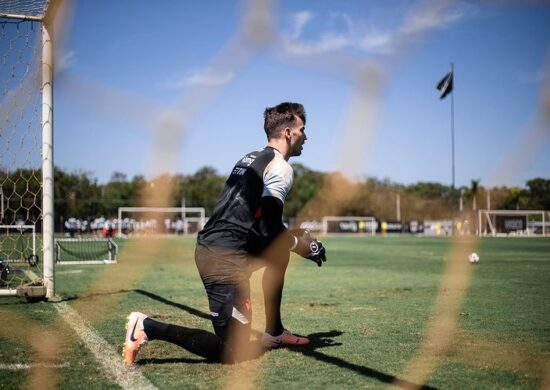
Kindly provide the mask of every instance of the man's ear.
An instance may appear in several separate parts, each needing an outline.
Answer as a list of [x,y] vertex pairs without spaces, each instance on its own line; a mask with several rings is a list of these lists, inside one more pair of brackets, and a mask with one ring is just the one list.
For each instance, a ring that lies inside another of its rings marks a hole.
[[283,131],[283,136],[284,134],[285,139],[291,139],[291,129],[289,127],[285,127]]

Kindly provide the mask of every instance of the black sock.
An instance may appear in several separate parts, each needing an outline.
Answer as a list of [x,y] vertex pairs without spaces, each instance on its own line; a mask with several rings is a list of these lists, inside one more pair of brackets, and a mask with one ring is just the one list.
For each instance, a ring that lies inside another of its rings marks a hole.
[[147,317],[143,322],[145,333],[149,340],[160,340],[169,342],[177,345],[192,353],[212,361],[220,362],[222,359],[224,344],[220,338],[214,334],[201,329],[196,329],[159,322]]

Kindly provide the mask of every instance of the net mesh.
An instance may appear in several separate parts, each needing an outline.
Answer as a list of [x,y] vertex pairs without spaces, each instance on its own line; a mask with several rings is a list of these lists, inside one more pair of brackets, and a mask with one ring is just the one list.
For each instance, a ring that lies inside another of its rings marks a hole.
[[[29,267],[28,256],[37,255],[41,250],[41,243],[36,234],[41,229],[42,209],[41,138],[41,80],[40,75],[41,53],[41,31],[39,22],[0,18],[0,189],[0,225],[4,226],[0,231],[1,260],[22,263],[22,267]],[[0,11],[4,12],[11,2],[3,2]],[[4,284],[10,287],[9,279]],[[19,275],[15,271],[10,275]],[[35,227],[28,230],[28,226]]]
[[47,8],[50,1],[48,0],[3,0],[0,3],[0,15],[17,15],[30,17],[43,18]]
[[77,238],[73,239],[60,239],[56,240],[56,261],[59,263],[67,262],[76,263],[116,261],[117,247],[115,243],[111,239],[93,238]]
[[[368,144],[374,128],[381,98],[386,88],[386,79],[402,60],[402,54],[388,55],[376,63],[370,63],[349,53],[339,55],[316,53],[315,45],[302,44],[294,47],[310,54],[285,58],[290,63],[297,63],[308,69],[351,79],[354,94],[350,104],[343,136],[339,165],[339,170],[353,174],[360,151]],[[421,345],[404,368],[400,376],[420,384],[429,379],[449,349],[459,325],[458,320],[473,270],[463,259],[478,246],[475,239],[461,244],[458,240],[452,242],[441,283],[441,288],[426,326],[426,332]],[[276,29],[272,1],[251,1],[243,9],[242,23],[210,65],[212,70],[238,74],[259,51],[271,45],[277,46],[286,43]],[[208,110],[214,98],[222,92],[223,86],[191,88],[169,107],[164,107],[180,114],[158,125],[158,145],[152,152],[155,160],[152,165],[163,167],[173,164],[180,138],[184,137],[186,129],[192,121]],[[433,24],[428,23],[452,5],[453,1],[422,1],[389,35],[396,53],[405,53],[412,48],[414,35],[429,34]],[[151,113],[156,107],[145,102],[138,111],[112,110],[112,105],[104,103],[118,100],[116,107],[127,106],[136,107],[134,96],[118,99],[125,92],[76,82],[72,84],[76,88],[75,97],[103,92],[102,99],[90,99],[89,108],[128,121],[137,118],[143,119],[143,112]],[[356,192],[352,186],[343,185],[334,177],[328,177],[319,195],[308,204],[301,213],[305,218],[315,214],[338,215]],[[92,292],[113,287],[115,280],[118,286],[132,286],[147,273],[142,271],[151,265],[145,261],[138,265],[121,262],[118,274],[105,273],[88,288]],[[232,368],[225,383],[234,388],[249,387],[250,383],[263,385],[261,361]],[[118,304],[117,297],[110,297],[109,304],[88,310],[89,302],[75,302],[75,308],[87,314],[91,323],[103,321],[110,310]],[[160,189],[144,191],[142,205],[170,205],[168,194],[171,189],[168,185]],[[159,254],[164,245],[144,242],[127,251],[129,259],[140,253],[152,257]],[[9,173],[6,167],[15,167],[8,162],[8,155],[1,151],[0,162],[2,169],[2,189],[15,188],[17,179],[7,179]],[[404,197],[403,202],[410,202],[414,207],[428,210],[445,209],[447,205]],[[10,202],[6,215],[26,208],[13,206],[13,202],[22,204],[23,195],[12,189],[7,198]],[[550,100],[547,86],[545,92],[543,114],[548,118]],[[15,2],[20,7],[25,1],[2,1],[0,12]],[[2,34],[0,41],[2,51],[13,42]],[[527,144],[521,157],[537,150],[532,142]],[[412,383],[395,380],[397,386],[416,387]],[[9,78],[2,82],[2,91],[9,90]],[[4,91],[0,110],[4,110],[6,96]],[[517,157],[509,160],[521,168]],[[24,89],[25,82],[19,80],[19,89]],[[502,168],[500,173],[504,176],[509,170]],[[543,387],[550,381],[547,374]],[[547,119],[541,128],[547,129]],[[2,66],[2,72],[10,67]]]

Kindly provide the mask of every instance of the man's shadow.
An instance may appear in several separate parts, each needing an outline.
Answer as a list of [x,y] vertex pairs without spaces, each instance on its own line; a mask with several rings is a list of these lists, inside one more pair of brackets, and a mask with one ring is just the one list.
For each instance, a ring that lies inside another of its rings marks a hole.
[[310,340],[310,344],[294,350],[303,354],[303,355],[311,357],[317,360],[351,370],[361,375],[375,379],[379,381],[401,387],[405,389],[437,389],[428,385],[420,385],[404,380],[392,375],[367,367],[354,364],[346,361],[340,358],[327,355],[318,351],[318,349],[326,347],[343,345],[342,343],[336,342],[331,338],[340,336],[344,333],[337,330],[333,330],[328,332],[324,332],[314,333],[307,336]]
[[[355,372],[366,377],[372,378],[384,383],[391,384],[407,389],[437,389],[434,387],[425,385],[419,385],[399,378],[393,375],[382,372],[369,367],[354,364],[337,357],[330,356],[319,351],[319,349],[343,345],[342,343],[334,341],[335,337],[341,336],[344,332],[337,330],[333,330],[326,332],[321,332],[310,334],[306,336],[310,341],[309,345],[291,348],[294,351],[323,362],[341,367]],[[183,310],[197,317],[210,320],[210,315],[192,307],[172,301],[150,292],[140,289],[135,289],[134,292],[141,294],[157,301]],[[155,364],[178,363],[204,363],[209,361],[199,358],[195,359],[183,358],[171,358],[167,359],[144,359],[137,364]],[[261,335],[263,332],[252,330],[257,335]]]

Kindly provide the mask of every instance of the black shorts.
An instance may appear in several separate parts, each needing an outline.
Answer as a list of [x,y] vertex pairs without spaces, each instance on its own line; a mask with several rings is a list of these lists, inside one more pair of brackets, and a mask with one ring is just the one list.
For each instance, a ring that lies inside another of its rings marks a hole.
[[251,306],[249,281],[245,281],[237,285],[225,284],[212,284],[205,287],[207,293],[211,318],[215,333],[225,341],[230,336],[229,329],[241,329],[240,332],[250,328],[252,311]]
[[225,341],[230,335],[229,328],[233,329],[244,335],[250,328],[252,313],[250,295],[250,285],[249,281],[250,273],[247,268],[224,257],[219,256],[198,244],[195,253],[195,260],[207,294],[212,323],[216,334]]

